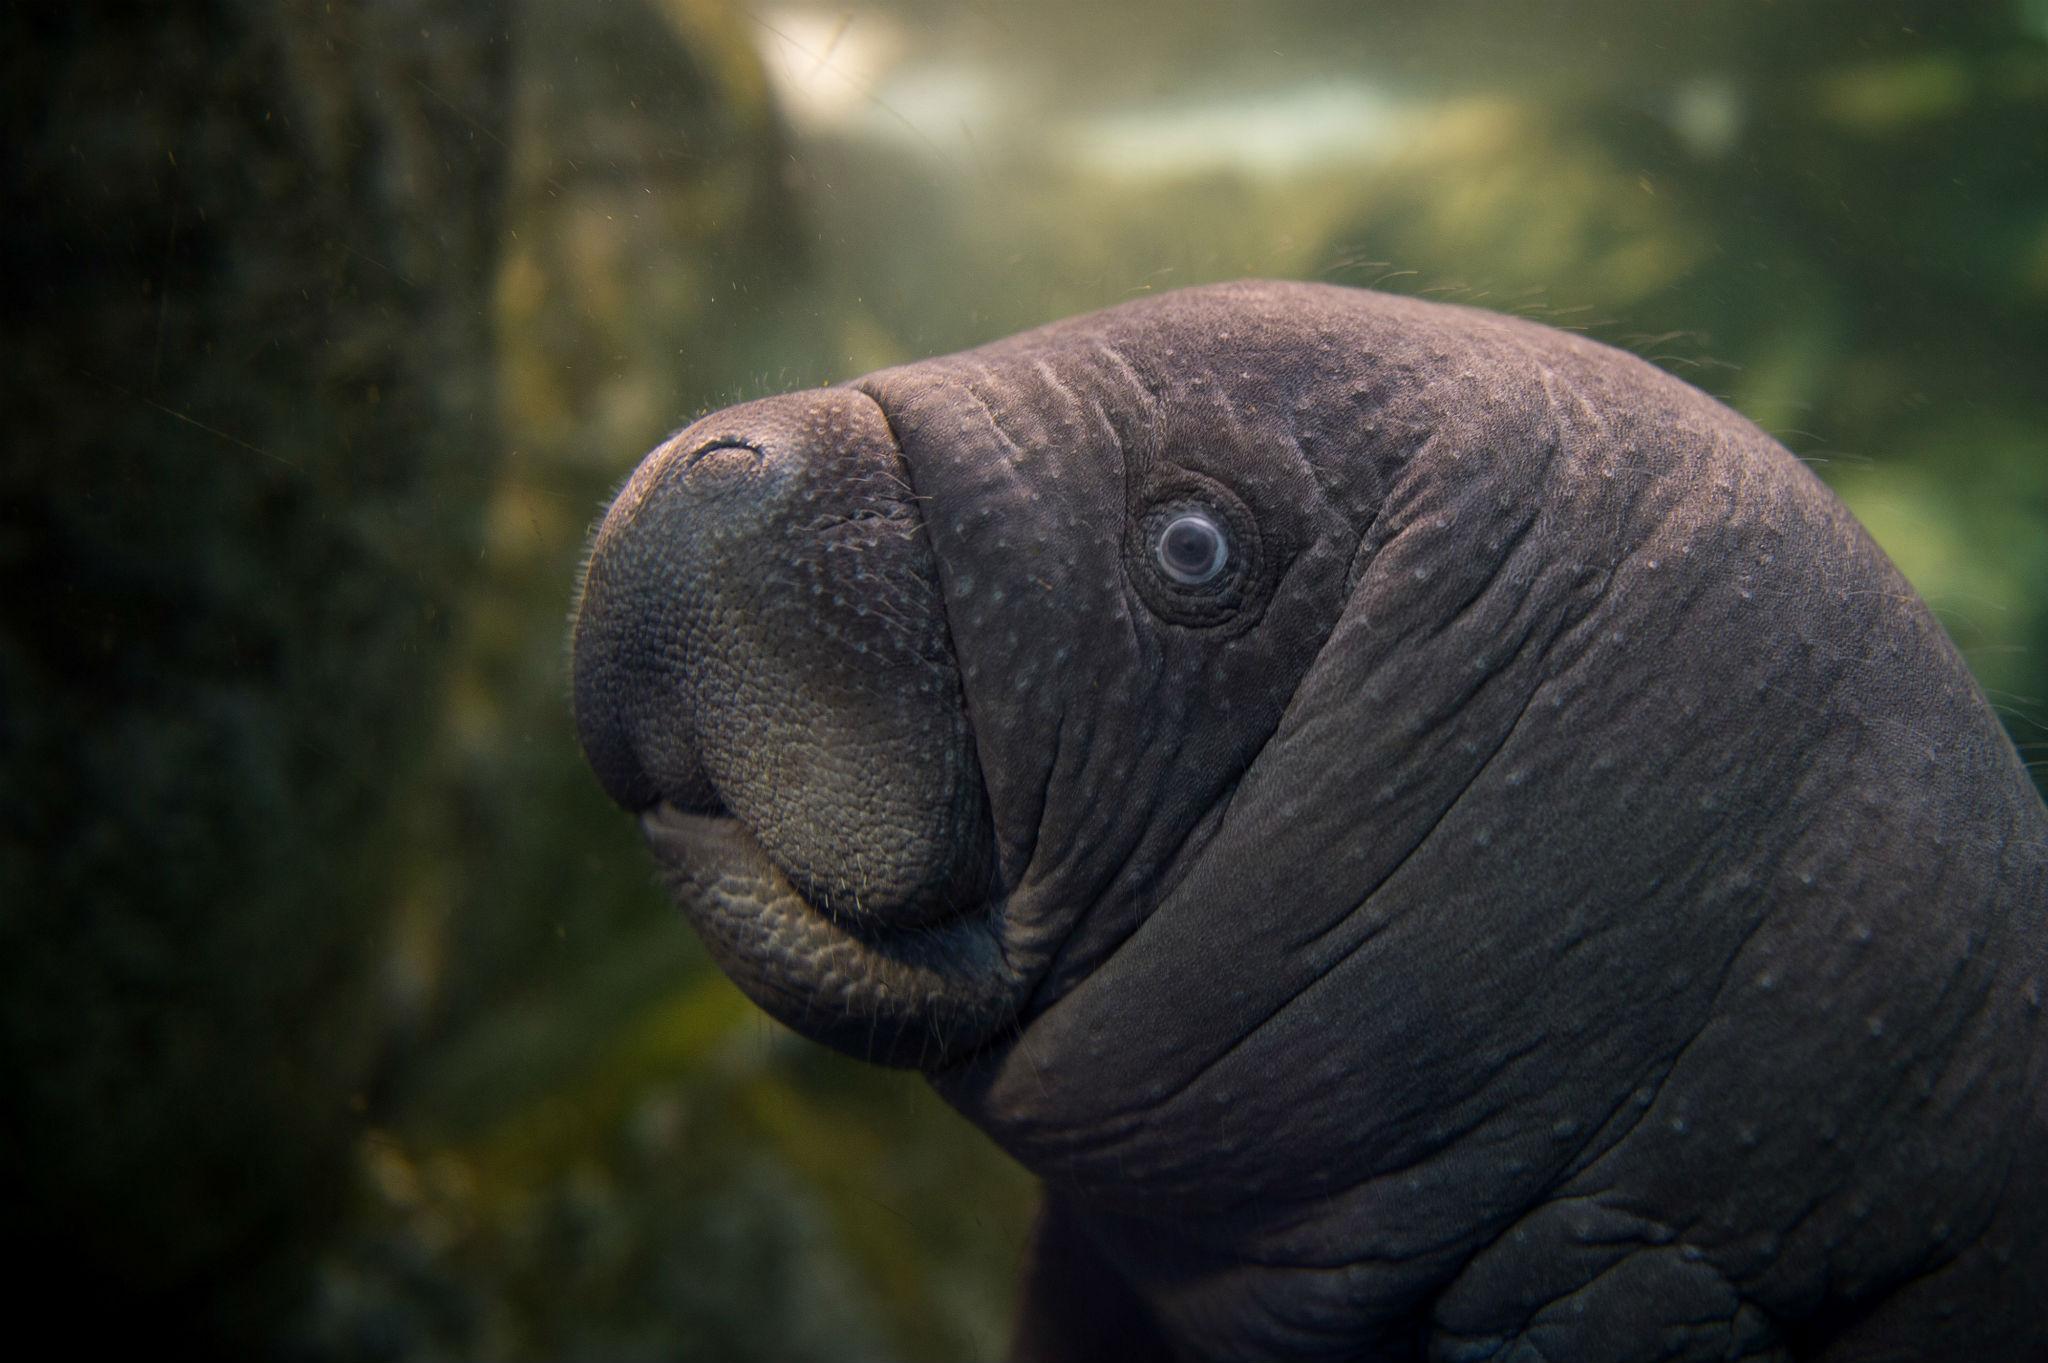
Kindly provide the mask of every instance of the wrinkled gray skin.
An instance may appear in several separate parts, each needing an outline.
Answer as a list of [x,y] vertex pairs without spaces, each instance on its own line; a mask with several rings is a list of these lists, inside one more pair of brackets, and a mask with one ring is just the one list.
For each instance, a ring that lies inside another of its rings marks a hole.
[[[637,813],[679,902],[732,978],[790,1026],[854,1054],[924,1068],[943,1095],[1046,1183],[1015,1350],[1018,1359],[2037,1359],[2048,1356],[2048,1147],[2042,1003],[2048,960],[2048,817],[1992,713],[1928,611],[1840,505],[1789,454],[1737,415],[1628,355],[1516,319],[1331,287],[1242,283],[1157,296],[954,355],[711,415],[648,456],[599,530],[575,627],[575,707],[585,751],[611,796]],[[1153,544],[1165,521],[1195,508],[1230,537],[1225,570],[1198,587],[1168,577]]]

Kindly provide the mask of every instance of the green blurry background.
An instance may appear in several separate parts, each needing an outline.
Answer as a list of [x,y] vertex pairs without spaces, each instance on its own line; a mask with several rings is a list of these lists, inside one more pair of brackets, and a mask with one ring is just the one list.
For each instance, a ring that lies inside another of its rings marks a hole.
[[2048,3],[941,3],[740,6],[719,0],[387,0],[350,6],[180,0],[144,6],[11,6],[0,22],[8,436],[0,467],[0,1164],[12,1303],[87,1342],[191,1337],[240,1354],[310,1359],[964,1359],[997,1357],[1031,1204],[1029,1182],[909,1077],[866,1070],[793,1040],[727,987],[656,891],[633,829],[582,771],[566,710],[563,633],[586,528],[642,450],[704,408],[961,346],[1148,291],[1251,274],[1343,281],[1523,313],[1633,349],[1727,400],[1776,433],[1838,489],[1940,613],[2038,774],[2048,756]]

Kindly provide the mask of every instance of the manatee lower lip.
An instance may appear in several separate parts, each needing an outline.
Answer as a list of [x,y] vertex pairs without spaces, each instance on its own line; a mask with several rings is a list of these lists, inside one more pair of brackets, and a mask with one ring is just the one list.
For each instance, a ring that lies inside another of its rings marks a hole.
[[[641,812],[640,825],[650,847],[663,866],[672,870],[687,868],[694,878],[714,874],[727,889],[745,888],[757,896],[794,897],[808,913],[846,927],[849,931],[869,938],[892,930],[885,918],[849,909],[838,909],[815,902],[771,862],[767,848],[746,823],[719,805],[705,810],[689,810],[665,799]],[[944,918],[916,926],[943,926]]]
[[965,912],[941,924],[894,931],[846,921],[817,909],[794,888],[743,821],[728,815],[690,812],[664,801],[642,811],[640,822],[668,889],[718,964],[756,1003],[798,1031],[852,1055],[881,1063],[934,1068],[975,1047],[1013,1017],[1025,985],[1001,951],[993,910]]
[[758,850],[758,844],[740,821],[727,813],[689,812],[667,801],[661,801],[642,812],[639,820],[644,835],[658,858],[665,864],[685,860],[702,861],[729,854],[741,840]]

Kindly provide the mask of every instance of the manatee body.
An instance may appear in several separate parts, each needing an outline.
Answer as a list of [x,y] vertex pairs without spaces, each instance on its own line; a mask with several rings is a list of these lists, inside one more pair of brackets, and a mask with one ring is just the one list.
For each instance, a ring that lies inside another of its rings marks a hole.
[[731,977],[788,1025],[855,1055],[923,1068],[948,1100],[1045,1182],[1014,1351],[1018,1359],[1879,1359],[2048,1357],[2048,815],[1993,714],[1929,612],[1836,500],[1788,453],[1739,416],[1631,356],[1518,319],[1333,287],[1246,282],[1152,297],[972,350],[709,415],[647,456],[601,524],[575,622],[574,697],[581,742],[606,791],[638,816],[678,902]]

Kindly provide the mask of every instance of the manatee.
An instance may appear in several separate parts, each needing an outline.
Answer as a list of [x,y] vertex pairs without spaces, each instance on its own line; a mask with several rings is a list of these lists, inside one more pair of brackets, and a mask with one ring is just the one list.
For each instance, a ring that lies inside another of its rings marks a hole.
[[842,1052],[924,1071],[941,1095],[1044,1183],[1011,1357],[1022,1360],[2037,1360],[2048,1356],[2047,812],[2001,726],[1933,616],[1843,507],[1798,460],[1739,415],[1630,355],[1517,318],[1337,287],[1255,281],[1152,296],[964,352],[712,413],[660,445],[635,470],[596,531],[573,628],[573,705],[583,751],[611,799],[638,816],[668,889],[723,969],[770,1014]]

